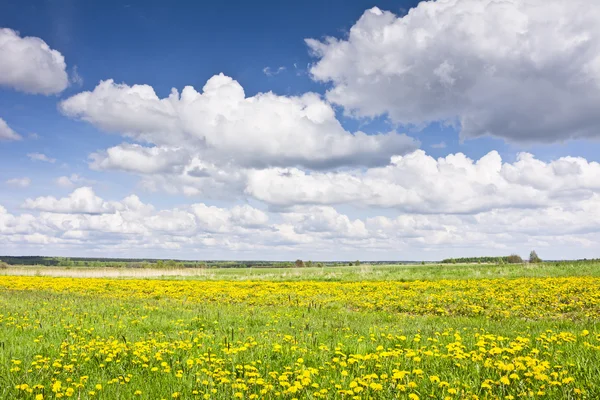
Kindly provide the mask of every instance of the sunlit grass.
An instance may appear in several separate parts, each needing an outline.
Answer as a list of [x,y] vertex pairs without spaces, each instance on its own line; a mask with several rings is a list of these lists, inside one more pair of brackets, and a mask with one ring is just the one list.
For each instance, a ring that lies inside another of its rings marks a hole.
[[561,262],[559,263],[522,264],[457,264],[373,265],[363,264],[358,266],[293,268],[179,268],[172,269],[136,268],[53,267],[37,266],[12,266],[0,270],[0,275],[56,276],[92,278],[146,278],[210,280],[257,280],[280,281],[309,280],[340,281],[387,280],[417,280],[497,278],[583,276],[600,276],[600,262]]
[[599,398],[600,350],[600,277],[574,277],[405,281],[371,280],[351,281],[350,274],[372,275],[387,268],[375,267],[368,271],[357,267],[338,280],[248,280],[232,273],[233,280],[180,280],[88,279],[0,276],[0,397],[7,399],[46,399],[63,398],[86,399],[191,399],[274,398],[422,399]]

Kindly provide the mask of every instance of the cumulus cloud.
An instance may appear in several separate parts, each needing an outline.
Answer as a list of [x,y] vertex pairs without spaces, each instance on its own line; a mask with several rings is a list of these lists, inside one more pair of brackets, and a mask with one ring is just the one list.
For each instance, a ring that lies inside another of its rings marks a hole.
[[39,161],[51,163],[55,163],[57,159],[49,157],[46,155],[42,153],[28,153],[27,156],[30,160],[35,161]]
[[184,207],[158,210],[152,205],[144,203],[134,194],[119,201],[107,201],[97,196],[90,187],[75,189],[68,197],[59,199],[49,196],[26,200],[22,207],[37,214],[12,214],[0,205],[0,235],[3,239],[0,248],[5,249],[12,245],[30,246],[59,245],[72,250],[82,246],[95,249],[101,248],[129,252],[150,247],[161,249],[197,248],[202,247],[240,250],[263,247],[252,233],[263,232],[272,237],[275,228],[268,226],[269,218],[265,212],[246,204],[222,208],[199,203]]
[[[65,115],[84,120],[106,131],[117,132],[140,142],[151,143],[151,147],[136,145],[122,145],[94,156],[92,165],[98,168],[115,168],[134,170],[171,167],[168,154],[176,155],[183,165],[188,157],[182,155],[185,150],[191,156],[200,154],[203,161],[221,164],[232,163],[241,167],[258,168],[273,166],[300,166],[310,168],[331,168],[347,165],[386,165],[392,155],[403,154],[416,148],[419,143],[408,136],[394,132],[369,136],[361,131],[352,133],[345,130],[336,118],[334,109],[317,94],[309,93],[296,97],[281,96],[268,92],[246,98],[243,87],[231,78],[221,74],[211,77],[200,92],[189,86],[180,93],[174,89],[167,98],[160,99],[151,86],[116,84],[113,80],[102,81],[94,90],[80,93],[60,103],[60,109]],[[148,159],[157,156],[168,165],[148,166]],[[123,157],[126,152],[133,157]]]
[[[436,159],[418,150],[404,156],[393,156],[389,165],[370,168],[348,168],[330,171],[309,171],[299,168],[240,168],[234,165],[215,165],[194,157],[181,169],[174,173],[168,173],[169,169],[150,168],[151,173],[142,174],[141,186],[147,190],[214,198],[229,201],[251,198],[263,202],[276,209],[289,209],[299,205],[311,206],[316,205],[326,206],[349,205],[362,208],[386,208],[409,213],[427,213],[470,214],[493,209],[524,208],[534,209],[560,204],[568,199],[581,200],[600,192],[600,164],[578,157],[564,157],[547,162],[539,160],[529,153],[519,153],[515,162],[505,162],[495,150],[477,160],[470,159],[460,152]],[[158,156],[149,160],[155,165],[165,165]]]
[[23,138],[7,125],[7,123],[1,117],[0,120],[0,141],[5,140],[20,140]]
[[77,174],[72,174],[69,176],[64,176],[58,177],[55,181],[58,186],[65,188],[71,188],[77,184],[85,181],[84,179]]
[[92,187],[82,187],[76,189],[66,197],[60,199],[50,196],[27,199],[22,206],[26,209],[40,211],[44,218],[49,218],[55,221],[64,219],[64,215],[73,215],[80,221],[80,214],[95,215],[99,218],[86,219],[90,221],[104,220],[109,222],[125,217],[129,223],[138,223],[151,230],[180,232],[183,234],[190,230],[200,229],[205,232],[232,232],[238,229],[250,229],[265,226],[269,220],[268,214],[247,204],[224,208],[197,203],[181,209],[156,210],[153,206],[142,202],[137,196],[131,195],[120,201],[107,201],[96,195]]
[[191,210],[198,220],[200,226],[205,230],[209,232],[228,232],[234,227],[243,227],[247,228],[263,226],[268,222],[269,218],[264,212],[248,205],[236,206],[230,209],[226,209],[213,206],[208,206],[202,203],[191,205]]
[[20,178],[15,178],[7,180],[6,183],[7,184],[11,186],[17,187],[24,188],[28,187],[31,183],[31,179],[27,177],[24,177]]
[[225,200],[231,200],[239,196],[243,193],[245,185],[247,170],[230,164],[222,165],[202,161],[199,157],[193,157],[179,174],[165,173],[146,174],[142,175],[141,186],[148,190],[155,192],[160,191],[175,194],[181,193],[187,196],[203,196]]
[[527,153],[520,153],[515,163],[504,163],[498,153],[493,151],[475,162],[460,152],[436,159],[419,150],[405,156],[395,156],[389,166],[360,170],[309,173],[295,168],[276,168],[248,171],[246,193],[257,199],[273,205],[289,207],[299,204],[330,205],[347,203],[359,206],[389,207],[412,213],[474,213],[494,209],[517,208],[538,208],[559,204],[567,199],[585,199],[600,192],[600,164],[576,157],[565,157],[549,162],[544,162]]
[[352,220],[346,215],[340,214],[334,207],[316,206],[310,207],[296,207],[290,212],[283,214],[284,220],[294,226],[295,231],[302,233],[312,233],[316,232],[324,234],[331,237],[344,237],[367,238],[368,232],[364,222],[358,219]]
[[35,37],[21,37],[18,32],[7,28],[0,28],[0,85],[7,86],[26,93],[49,95],[59,93],[65,89],[69,83],[64,57],[61,53],[50,48],[42,39]]
[[329,37],[324,40],[307,39],[308,46],[319,59],[310,70],[314,79],[333,84],[327,95],[327,99],[344,107],[349,112],[358,116],[388,115],[396,123],[421,126],[437,120],[459,124],[462,137],[476,137],[488,134],[518,142],[550,142],[583,137],[600,137],[600,44],[600,3],[581,0],[566,1],[560,0],[443,0],[422,2],[402,17],[374,8],[366,11],[343,39]]
[[255,227],[264,225],[268,222],[269,218],[267,214],[260,210],[256,208],[252,207],[248,205],[242,205],[233,207],[230,212],[229,219],[231,223],[238,226],[249,227]]
[[180,170],[186,165],[190,158],[189,153],[185,150],[180,148],[162,147],[146,147],[136,144],[129,144],[126,143],[109,148],[105,151],[94,153],[90,156],[92,161],[90,165],[92,169],[101,170],[108,170],[112,169],[145,174],[176,172]]
[[52,196],[39,197],[35,199],[27,199],[23,205],[23,208],[49,212],[62,213],[79,213],[96,214],[109,213],[115,210],[115,206],[106,202],[96,195],[91,187],[82,187],[75,190],[67,197],[59,199]]
[[543,256],[557,258],[592,254],[600,237],[600,195],[595,193],[587,197],[564,199],[554,205],[531,208],[494,209],[470,214],[423,213],[388,215],[371,210],[358,219],[329,206],[296,206],[281,212],[267,212],[247,204],[222,207],[200,203],[174,208],[158,209],[133,195],[118,201],[108,201],[100,198],[89,188],[82,188],[63,199],[44,197],[26,202],[32,213],[13,214],[0,205],[0,250],[21,249],[62,249],[66,254],[82,250],[86,253],[140,255],[153,251],[181,258],[207,258],[206,254],[229,254],[231,258],[265,258],[294,259],[300,257],[307,259],[356,258],[391,259],[431,259],[468,254],[505,254],[516,251],[525,254],[535,247]]

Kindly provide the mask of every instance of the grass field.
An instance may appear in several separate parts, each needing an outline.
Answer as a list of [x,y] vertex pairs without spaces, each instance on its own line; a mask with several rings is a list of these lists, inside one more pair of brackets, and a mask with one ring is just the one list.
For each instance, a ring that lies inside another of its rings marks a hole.
[[54,276],[92,278],[141,278],[220,280],[258,280],[281,281],[305,280],[344,281],[380,280],[420,280],[496,278],[583,276],[600,276],[600,262],[559,262],[555,263],[531,264],[463,264],[367,265],[337,267],[287,268],[209,268],[205,269],[183,268],[170,269],[144,268],[101,268],[77,267],[16,266],[0,269],[0,275]]
[[183,276],[175,271],[161,271],[164,279],[149,275],[126,280],[126,274],[101,279],[101,271],[85,269],[55,269],[57,275],[90,276],[85,278],[14,275],[19,273],[36,275],[37,268],[5,269],[0,277],[0,397],[4,399],[176,399],[295,399],[345,398],[350,399],[507,399],[529,398],[562,399],[600,399],[600,267],[597,263],[520,265],[368,266],[294,270],[259,269],[243,270],[207,270]]

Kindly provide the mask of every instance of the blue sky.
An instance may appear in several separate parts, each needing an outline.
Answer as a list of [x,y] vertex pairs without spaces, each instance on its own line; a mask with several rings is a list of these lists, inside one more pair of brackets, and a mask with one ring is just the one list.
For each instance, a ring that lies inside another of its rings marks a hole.
[[[457,0],[447,3],[388,1],[267,2],[139,2],[5,1],[0,4],[0,26],[7,41],[0,50],[0,117],[21,140],[0,140],[0,239],[0,254],[60,254],[205,258],[436,259],[448,256],[526,253],[533,247],[552,258],[591,257],[600,226],[598,121],[594,114],[600,95],[600,32],[593,22],[595,6],[583,17],[581,4],[552,1],[539,8],[517,4],[501,9],[489,1]],[[200,94],[209,79],[216,85],[213,104]],[[182,94],[185,86],[192,86],[201,100],[189,105]],[[164,100],[174,87],[182,98],[172,105]],[[39,64],[52,50],[65,60]],[[131,195],[153,211],[123,203]],[[153,91],[152,100],[139,95],[136,84]],[[515,40],[517,28],[522,28],[527,38]],[[113,80],[101,93],[100,81]],[[515,28],[505,21],[519,21],[523,26]],[[584,36],[585,44],[572,40]]]
[[[71,72],[75,65],[84,82],[73,85],[57,96],[35,96],[11,90],[0,91],[0,105],[10,126],[25,134],[38,134],[39,138],[0,147],[0,157],[12,166],[3,178],[34,173],[42,179],[49,180],[57,174],[79,173],[87,170],[87,155],[96,150],[120,143],[120,138],[103,134],[89,126],[64,118],[57,110],[57,101],[84,90],[92,90],[100,80],[109,78],[130,84],[150,84],[161,97],[168,95],[172,87],[180,89],[187,85],[200,87],[213,75],[222,72],[240,81],[248,95],[269,91],[281,94],[299,94],[311,91],[323,93],[327,86],[310,80],[306,66],[315,60],[310,56],[303,38],[343,34],[371,3],[367,2],[314,2],[310,4],[271,2],[255,4],[241,1],[230,3],[181,2],[177,7],[161,1],[113,2],[40,1],[29,2],[8,1],[0,3],[0,26],[17,30],[24,36],[39,36],[52,48],[59,49],[68,61]],[[44,153],[61,161],[55,165],[27,163],[26,154],[33,151]],[[383,2],[383,6],[398,12],[410,7],[411,2]],[[267,76],[263,71],[266,66],[276,71],[282,65],[287,69],[274,76]],[[44,194],[52,187],[31,188],[33,194]],[[109,180],[123,180],[126,187],[132,179],[116,175]],[[360,121],[348,120],[347,125],[359,127]]]

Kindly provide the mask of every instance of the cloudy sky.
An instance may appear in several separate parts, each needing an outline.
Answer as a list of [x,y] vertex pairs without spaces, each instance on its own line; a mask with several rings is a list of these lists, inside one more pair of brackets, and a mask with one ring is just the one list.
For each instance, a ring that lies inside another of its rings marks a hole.
[[461,0],[415,1],[201,2],[194,6],[160,1],[99,2],[3,0],[0,4],[0,254],[178,258],[195,259],[435,260],[447,257],[519,254],[526,257],[533,248],[546,259],[597,257],[600,240],[600,21],[600,3],[583,0]]

